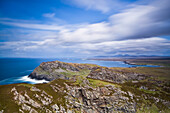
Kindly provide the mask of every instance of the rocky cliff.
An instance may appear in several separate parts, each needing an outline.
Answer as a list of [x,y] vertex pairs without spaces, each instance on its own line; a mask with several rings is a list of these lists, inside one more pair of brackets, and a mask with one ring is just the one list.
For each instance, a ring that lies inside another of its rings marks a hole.
[[74,76],[67,76],[72,73],[78,74],[75,72],[80,72],[83,70],[89,70],[90,72],[87,77],[88,78],[90,78],[102,80],[115,83],[124,83],[125,81],[134,80],[141,80],[146,78],[146,76],[142,74],[140,74],[129,72],[129,73],[121,71],[121,72],[110,68],[98,66],[99,65],[87,64],[82,64],[70,63],[66,63],[58,61],[55,61],[51,62],[44,62],[39,65],[29,76],[31,78],[37,79],[40,80],[44,79],[48,81],[51,81],[57,79],[69,79],[73,77]]
[[70,63],[66,63],[58,61],[54,61],[50,62],[44,62],[40,64],[41,65],[36,68],[35,69],[29,76],[31,78],[40,80],[44,79],[48,81],[51,81],[58,78],[66,79],[70,79],[66,76],[65,75],[66,73],[73,72],[78,72],[84,69],[89,70],[91,70],[94,66],[98,66],[96,65],[82,64]]
[[[142,73],[145,72],[144,68],[139,68],[140,72],[136,71],[138,68],[110,68],[89,64],[81,64],[67,63],[56,61],[52,62],[44,62],[33,71],[28,77],[39,79],[45,79],[50,81],[49,83],[37,84],[15,84],[0,86],[0,113],[19,113],[17,112],[25,113],[88,113],[130,113],[143,112],[150,113],[161,112],[166,113],[170,112],[170,88],[168,79],[164,80],[163,79],[150,74],[146,74]],[[150,68],[149,72],[155,74],[150,70],[153,68]]]
[[95,67],[93,68],[92,68],[88,76],[86,77],[89,78],[96,79],[105,81],[109,82],[118,83],[123,83],[129,81],[142,80],[147,78],[147,76],[143,74],[141,74],[130,72],[119,71],[105,67]]

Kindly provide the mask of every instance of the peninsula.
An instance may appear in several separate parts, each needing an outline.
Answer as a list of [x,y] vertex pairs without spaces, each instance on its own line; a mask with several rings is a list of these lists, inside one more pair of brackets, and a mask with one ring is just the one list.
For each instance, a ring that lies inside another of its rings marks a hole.
[[68,113],[76,113],[80,112],[85,113],[112,113],[119,112],[126,113],[157,112],[170,112],[169,108],[170,106],[170,81],[169,77],[170,69],[169,67],[145,67],[123,68],[111,68],[90,64],[86,64],[68,63],[58,61],[54,61],[50,62],[44,62],[39,65],[28,77],[39,80],[45,79],[50,83],[36,84],[28,84],[24,83],[4,85],[0,85],[0,112],[8,113],[19,112],[23,113],[27,112],[32,113],[38,113],[42,112],[51,113],[55,112]]

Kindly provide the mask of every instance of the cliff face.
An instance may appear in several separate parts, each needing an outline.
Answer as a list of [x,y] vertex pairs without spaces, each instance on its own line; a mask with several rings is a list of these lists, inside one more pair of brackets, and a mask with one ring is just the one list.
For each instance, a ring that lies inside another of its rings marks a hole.
[[61,78],[64,79],[70,79],[66,76],[65,75],[66,73],[73,72],[77,72],[83,69],[89,70],[92,69],[93,66],[97,66],[96,65],[80,64],[70,63],[66,63],[58,61],[54,61],[52,62],[44,62],[40,64],[41,65],[37,67],[29,76],[31,78],[37,79],[40,80],[44,79],[48,81],[52,81],[52,80]]
[[[170,97],[169,99],[170,91],[169,80],[161,80],[151,75],[147,75],[140,73],[134,72],[135,68],[123,69],[116,69],[104,67],[88,64],[77,64],[56,61],[52,62],[47,62],[43,63],[34,70],[29,76],[29,77],[37,79],[45,79],[50,81],[49,83],[39,84],[13,84],[4,86],[0,86],[0,112],[9,113],[18,112],[25,113],[54,113],[58,112],[63,113],[79,113],[77,112],[86,113],[127,113],[146,112],[150,113],[161,112],[170,112],[169,108],[170,104]],[[143,68],[140,70],[145,71]]]
[[138,80],[142,80],[146,78],[147,78],[147,76],[142,74],[140,74],[129,72],[117,71],[113,69],[111,69],[104,67],[95,67],[91,69],[91,71],[87,77],[88,78],[96,79],[105,81],[109,82],[118,83],[123,83],[127,81]]
[[124,83],[125,81],[134,80],[141,80],[146,78],[146,76],[144,75],[138,74],[136,73],[118,72],[115,70],[105,67],[103,67],[95,65],[83,64],[67,63],[56,61],[52,62],[45,62],[40,64],[29,76],[29,77],[41,80],[42,79],[46,79],[44,80],[50,81],[61,78],[62,79],[67,79],[72,78],[72,76],[70,77],[68,76],[70,73],[79,72],[82,70],[89,70],[90,72],[87,77],[88,78],[90,78],[102,80],[110,82],[119,83]]

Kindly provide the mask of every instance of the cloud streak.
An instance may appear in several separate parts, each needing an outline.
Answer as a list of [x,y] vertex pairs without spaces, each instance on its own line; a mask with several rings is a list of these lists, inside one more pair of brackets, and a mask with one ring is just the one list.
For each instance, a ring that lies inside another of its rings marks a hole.
[[[149,55],[149,54],[161,55],[165,52],[169,52],[170,48],[170,41],[162,38],[156,37],[151,37],[153,38],[141,39],[133,40],[113,41],[104,42],[96,43],[86,43],[68,44],[68,45],[64,42],[61,41],[61,42],[56,39],[48,39],[41,41],[20,41],[6,42],[0,43],[1,47],[1,49],[10,49],[14,51],[22,51],[20,52],[29,51],[36,51],[40,50],[47,51],[51,50],[52,54],[53,53],[60,48],[61,50],[65,50],[66,49],[72,51],[72,54],[85,54],[85,53],[91,56],[96,55],[110,55],[125,54],[136,55],[136,53],[140,55],[145,54]],[[158,51],[160,51],[159,54],[158,53]]]
[[65,0],[70,3],[70,2],[74,5],[78,6],[79,7],[85,8],[87,10],[94,10],[101,11],[103,13],[107,13],[113,10],[115,11],[119,9],[122,9],[123,7],[123,6],[127,5],[127,2],[125,2],[118,0],[71,0],[67,1],[69,0]]
[[43,15],[43,16],[49,18],[53,18],[55,15],[55,13],[46,13],[44,14]]
[[30,24],[25,23],[13,22],[0,21],[1,24],[11,25],[14,26],[33,29],[48,30],[60,31],[59,32],[59,36],[64,40],[70,42],[90,42],[105,41],[122,40],[131,39],[146,38],[150,37],[161,36],[170,35],[170,14],[166,11],[165,13],[165,10],[170,10],[170,6],[166,4],[170,4],[170,0],[164,0],[164,2],[154,2],[148,5],[135,5],[131,8],[124,10],[117,14],[110,16],[108,21],[101,22],[99,23],[89,24],[85,24],[80,26],[74,25],[65,25],[61,26],[54,24],[49,25],[49,24]]
[[33,29],[46,30],[56,30],[54,31],[60,30],[64,30],[64,28],[60,26],[52,25],[48,25],[38,24],[34,24],[20,23],[14,22],[16,23],[10,22],[0,22],[2,24],[14,26],[19,27]]

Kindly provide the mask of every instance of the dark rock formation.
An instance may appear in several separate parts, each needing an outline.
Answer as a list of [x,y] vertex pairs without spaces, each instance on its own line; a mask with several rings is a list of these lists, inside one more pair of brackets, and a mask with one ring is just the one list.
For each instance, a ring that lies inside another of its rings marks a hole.
[[29,76],[30,78],[40,80],[44,79],[48,81],[51,81],[58,78],[64,79],[68,79],[69,78],[62,73],[71,72],[77,72],[83,69],[93,69],[91,68],[95,65],[91,66],[93,65],[84,64],[68,63],[66,63],[58,61],[53,61],[51,62],[44,62],[40,64],[41,65],[36,68],[35,69]]
[[[81,111],[87,113],[93,113],[91,112],[98,113],[110,113],[119,112],[132,113],[136,113],[135,102],[131,102],[129,101],[133,96],[133,94],[125,92],[120,90],[121,89],[112,85],[108,85],[104,87],[100,87],[94,88],[87,86],[89,87],[76,87],[68,86],[66,83],[66,87],[68,91],[68,96],[66,96],[67,101],[68,99],[69,104],[73,105],[73,108],[77,109],[77,111]],[[72,101],[75,100],[78,99],[77,101]],[[122,104],[121,102],[122,100]]]
[[55,79],[69,79],[68,76],[65,75],[65,73],[74,72],[78,72],[84,69],[90,70],[91,71],[87,78],[97,79],[106,81],[111,82],[122,83],[129,80],[141,80],[146,78],[146,76],[144,75],[134,73],[122,72],[115,71],[115,70],[110,68],[97,66],[98,65],[81,64],[71,63],[67,63],[56,61],[52,61],[54,62],[44,62],[39,65],[29,76],[31,78],[40,80],[44,79],[48,81],[51,81]]
[[118,72],[112,69],[104,67],[94,67],[91,71],[89,75],[88,74],[87,78],[97,79],[110,82],[119,83],[124,83],[125,81],[134,80],[142,80],[146,78],[146,75],[139,74],[133,73],[124,72],[122,71],[123,72]]

